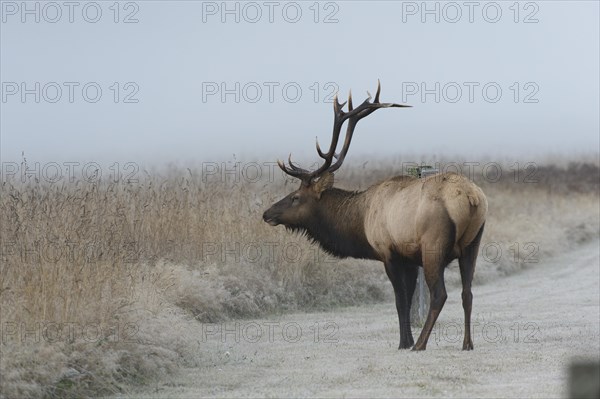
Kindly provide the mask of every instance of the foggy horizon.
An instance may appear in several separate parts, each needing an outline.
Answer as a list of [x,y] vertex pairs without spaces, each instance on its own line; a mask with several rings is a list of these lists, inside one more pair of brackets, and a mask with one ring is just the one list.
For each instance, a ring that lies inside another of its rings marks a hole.
[[148,166],[208,161],[287,159],[288,153],[303,164],[316,162],[315,136],[324,147],[329,144],[332,126],[332,96],[337,92],[342,103],[351,88],[355,106],[375,92],[379,78],[382,86],[381,101],[411,104],[413,108],[380,110],[358,124],[347,162],[371,157],[394,158],[408,154],[426,158],[442,156],[473,160],[516,158],[533,160],[551,156],[599,156],[599,35],[598,2],[521,2],[516,9],[512,3],[477,2],[473,10],[459,3],[428,2],[425,10],[420,2],[278,2],[272,9],[261,3],[228,2],[225,10],[220,2],[121,2],[118,10],[108,3],[99,3],[100,14],[85,1],[72,9],[29,2],[29,11],[22,9],[21,2],[2,2],[1,75],[2,86],[0,154],[3,162],[20,162],[23,151],[29,162],[133,162]]

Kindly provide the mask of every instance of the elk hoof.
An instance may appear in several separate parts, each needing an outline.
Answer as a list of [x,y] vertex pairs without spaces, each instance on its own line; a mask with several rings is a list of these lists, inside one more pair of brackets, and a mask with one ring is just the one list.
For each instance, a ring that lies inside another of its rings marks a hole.
[[463,346],[463,350],[465,351],[469,351],[474,349],[473,343],[471,342],[467,343],[464,343]]
[[418,344],[413,346],[412,351],[423,351],[427,348],[426,347],[422,345],[418,345]]

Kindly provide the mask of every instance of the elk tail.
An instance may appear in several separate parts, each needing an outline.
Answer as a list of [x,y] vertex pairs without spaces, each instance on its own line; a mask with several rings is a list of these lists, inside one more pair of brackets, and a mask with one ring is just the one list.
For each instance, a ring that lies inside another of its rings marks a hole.
[[466,194],[470,204],[473,207],[477,207],[480,205],[483,194],[480,189],[476,188],[471,188]]

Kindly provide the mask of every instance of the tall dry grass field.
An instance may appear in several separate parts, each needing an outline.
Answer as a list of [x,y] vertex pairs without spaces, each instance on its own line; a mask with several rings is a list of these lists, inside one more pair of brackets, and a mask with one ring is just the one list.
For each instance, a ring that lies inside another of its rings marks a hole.
[[[0,237],[2,245],[0,279],[0,316],[2,332],[0,396],[5,397],[76,397],[119,393],[129,385],[142,384],[155,377],[174,372],[178,366],[204,361],[194,350],[198,338],[186,333],[186,323],[209,322],[300,309],[321,309],[336,306],[376,302],[391,299],[392,290],[381,265],[375,262],[333,259],[302,237],[262,223],[261,214],[271,203],[295,189],[298,184],[277,174],[249,180],[242,175],[205,174],[203,170],[172,167],[156,173],[143,173],[135,182],[98,180],[50,183],[17,177],[3,180],[0,199]],[[479,283],[529,267],[543,267],[544,259],[599,237],[599,168],[597,158],[583,163],[534,164],[518,170],[508,164],[499,164],[501,176],[483,162],[469,174],[485,191],[489,202],[489,214],[474,282]],[[399,161],[391,160],[347,169],[336,175],[338,187],[357,190],[401,172]],[[446,275],[451,286],[460,283],[456,265],[451,265]]]

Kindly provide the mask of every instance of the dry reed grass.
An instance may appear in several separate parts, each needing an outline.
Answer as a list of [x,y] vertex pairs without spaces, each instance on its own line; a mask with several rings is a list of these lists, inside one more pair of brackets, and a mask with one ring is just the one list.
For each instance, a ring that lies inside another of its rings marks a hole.
[[[390,298],[391,288],[379,263],[333,259],[300,237],[269,226],[261,221],[262,211],[277,199],[297,186],[277,175],[275,181],[221,178],[222,174],[207,176],[200,169],[170,168],[159,173],[145,174],[136,183],[104,181],[49,184],[33,180],[5,180],[1,186],[0,209],[2,253],[0,280],[0,317],[2,328],[0,397],[75,397],[118,393],[129,384],[139,384],[174,370],[180,364],[201,361],[189,353],[196,339],[185,334],[185,322],[208,322],[299,309],[311,309],[374,302]],[[488,195],[490,209],[475,281],[486,281],[536,263],[583,242],[599,238],[599,162],[593,162],[537,167],[533,176],[526,170],[492,178],[476,168],[472,177]],[[350,189],[365,188],[379,179],[400,173],[399,161],[391,160],[368,166],[349,168],[338,175],[339,187]],[[447,272],[447,280],[455,286],[459,280],[458,272]]]

